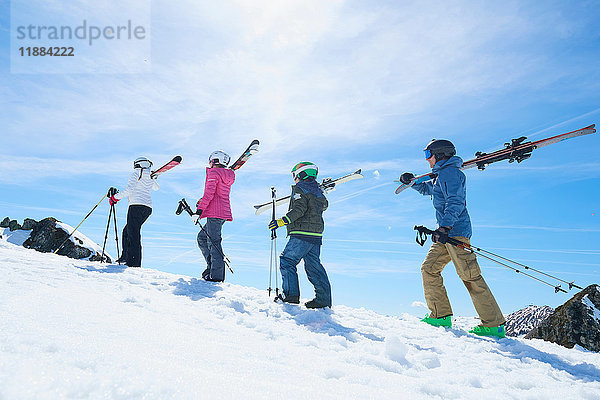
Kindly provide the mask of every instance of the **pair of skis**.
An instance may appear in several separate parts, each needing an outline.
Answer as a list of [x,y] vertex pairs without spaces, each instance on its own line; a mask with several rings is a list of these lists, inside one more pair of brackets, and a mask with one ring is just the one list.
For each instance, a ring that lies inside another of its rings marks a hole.
[[[250,144],[247,148],[233,164],[229,168],[233,170],[237,170],[238,169],[245,164],[245,163],[252,155],[258,151],[259,141],[255,139]],[[156,170],[151,172],[151,178],[155,178],[167,171],[179,165],[182,161],[182,157],[178,155],[174,157],[168,162],[161,167]]]
[[[489,153],[477,152],[474,158],[463,163],[462,170],[476,167],[480,170],[484,170],[489,165],[496,162],[506,160],[510,163],[515,162],[519,163],[531,157],[531,153],[536,149],[560,142],[567,139],[594,133],[596,132],[595,123],[584,128],[532,142],[525,142],[526,137],[520,137],[516,139],[512,139],[510,143],[505,143],[505,148]],[[414,185],[428,181],[436,178],[438,174],[432,173],[428,173],[416,177],[409,183],[400,185],[395,192],[397,194]],[[401,182],[397,180],[394,182]]]
[[[334,190],[337,186],[341,184],[352,180],[364,178],[359,168],[358,170],[350,174],[341,177],[336,179],[328,178],[324,179],[319,185],[324,192],[328,193]],[[258,215],[270,209],[273,205],[273,201],[272,201],[254,206],[255,210],[255,214]],[[289,202],[290,195],[275,200],[275,207],[280,206]]]

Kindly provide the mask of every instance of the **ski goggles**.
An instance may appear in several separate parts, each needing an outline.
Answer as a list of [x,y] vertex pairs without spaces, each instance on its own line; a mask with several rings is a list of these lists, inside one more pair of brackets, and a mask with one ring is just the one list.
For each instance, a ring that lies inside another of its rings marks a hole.
[[424,149],[425,159],[428,159],[432,157],[432,153],[431,150],[427,149],[425,151]]

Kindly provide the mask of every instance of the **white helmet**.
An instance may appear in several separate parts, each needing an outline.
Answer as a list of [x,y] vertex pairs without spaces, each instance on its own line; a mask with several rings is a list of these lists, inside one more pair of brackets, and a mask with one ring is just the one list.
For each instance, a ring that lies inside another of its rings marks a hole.
[[230,161],[230,156],[224,152],[220,150],[219,150],[212,152],[209,157],[209,163],[215,162],[224,166],[228,166],[228,165]]
[[134,169],[136,168],[147,169],[151,168],[153,164],[147,157],[138,157],[134,162]]

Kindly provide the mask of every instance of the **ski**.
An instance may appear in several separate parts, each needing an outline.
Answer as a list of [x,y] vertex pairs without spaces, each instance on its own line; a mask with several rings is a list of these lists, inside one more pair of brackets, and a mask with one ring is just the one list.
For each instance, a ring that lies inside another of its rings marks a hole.
[[245,163],[252,155],[258,151],[258,147],[260,143],[259,140],[256,139],[252,141],[248,147],[242,154],[229,168],[233,170],[237,170],[238,169],[245,164]]
[[[478,152],[474,154],[476,157],[463,163],[462,170],[476,167],[480,170],[484,170],[489,165],[496,162],[506,160],[510,163],[515,162],[519,163],[531,157],[531,153],[536,149],[560,142],[567,139],[594,133],[596,133],[595,124],[573,131],[547,138],[531,142],[525,142],[526,137],[520,137],[516,139],[512,139],[510,143],[505,143],[505,148],[489,153]],[[428,181],[435,178],[438,175],[434,173],[428,173],[416,177],[408,184],[402,184],[396,189],[395,193],[397,194],[414,185]],[[394,182],[400,182],[398,179]]]
[[180,156],[174,156],[173,159],[161,167],[156,170],[151,172],[151,178],[155,178],[161,174],[173,168],[178,165],[182,162],[182,157]]
[[[359,169],[353,173],[346,175],[336,179],[327,178],[322,181],[319,186],[324,192],[328,193],[334,190],[337,186],[341,184],[355,179],[359,179],[364,178],[362,174],[361,169]],[[269,200],[269,202],[262,204],[254,206],[256,215],[260,214],[267,210],[271,209],[273,202]],[[289,201],[290,195],[280,198],[275,201],[275,205],[278,206],[285,204]]]

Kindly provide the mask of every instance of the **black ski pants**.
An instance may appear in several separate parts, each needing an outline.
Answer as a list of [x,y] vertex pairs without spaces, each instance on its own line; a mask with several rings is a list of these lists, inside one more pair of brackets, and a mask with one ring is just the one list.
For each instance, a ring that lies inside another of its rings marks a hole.
[[151,214],[152,210],[150,207],[142,205],[130,205],[128,209],[127,218],[127,222],[123,230],[122,240],[123,252],[121,257],[129,267],[140,267],[141,265],[142,254],[141,237],[141,227]]

